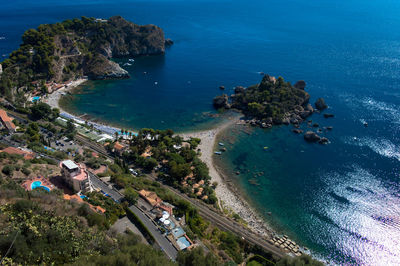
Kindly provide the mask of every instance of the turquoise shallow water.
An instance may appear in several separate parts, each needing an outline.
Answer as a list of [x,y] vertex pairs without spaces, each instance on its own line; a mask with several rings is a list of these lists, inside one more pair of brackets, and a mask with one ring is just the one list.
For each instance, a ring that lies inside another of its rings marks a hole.
[[[88,83],[74,98],[69,109],[80,114],[85,113],[94,118],[135,129],[142,127],[169,128],[184,130],[207,127],[216,122],[208,115],[213,113],[211,99],[219,93],[218,86],[224,85],[230,94],[234,85],[247,85],[257,83],[261,78],[259,71],[283,76],[290,81],[305,79],[313,101],[320,96],[325,97],[335,118],[327,120],[319,115],[313,115],[312,119],[324,126],[334,126],[333,132],[324,133],[332,143],[325,146],[307,144],[285,126],[270,130],[254,129],[251,135],[234,129],[223,141],[227,143],[228,151],[217,161],[229,173],[239,170],[242,174],[232,176],[256,207],[276,229],[289,235],[300,243],[311,248],[312,253],[335,264],[382,265],[400,265],[400,189],[399,185],[400,77],[400,19],[400,3],[394,0],[372,1],[291,0],[243,1],[112,1],[108,0],[60,1],[18,1],[2,3],[0,11],[0,56],[6,55],[19,44],[21,34],[27,28],[68,18],[82,16],[107,17],[118,14],[140,24],[153,23],[159,25],[175,43],[164,56],[138,58],[128,69],[133,77],[129,80]],[[362,126],[364,121],[368,121],[369,127]],[[234,144],[229,144],[230,139],[235,139]]]

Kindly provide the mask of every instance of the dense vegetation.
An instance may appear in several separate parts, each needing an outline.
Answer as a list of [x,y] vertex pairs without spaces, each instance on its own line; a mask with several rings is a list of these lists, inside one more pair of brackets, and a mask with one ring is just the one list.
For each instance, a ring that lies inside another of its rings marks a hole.
[[[49,192],[39,189],[28,193],[12,180],[2,178],[0,188],[0,251],[1,257],[5,255],[8,249],[10,248],[5,260],[6,264],[12,262],[25,265],[48,264],[62,264],[82,261],[89,258],[94,264],[101,265],[103,261],[112,261],[120,257],[116,254],[122,250],[133,250],[140,251],[139,255],[130,255],[131,263],[140,260],[152,261],[157,265],[169,265],[168,261],[161,252],[157,252],[150,247],[142,245],[135,236],[117,237],[111,231],[107,231],[96,223],[91,224],[91,215],[99,215],[89,209],[82,211],[86,204],[81,205],[68,201],[63,200],[57,191]],[[120,254],[121,258],[128,259],[121,254]]]
[[45,83],[49,81],[61,82],[71,80],[84,75],[91,77],[104,76],[116,68],[120,70],[119,65],[108,60],[111,56],[134,55],[164,52],[164,36],[161,29],[153,25],[141,26],[128,22],[120,17],[113,17],[108,20],[97,20],[93,18],[82,17],[81,19],[66,20],[60,23],[40,25],[37,29],[29,29],[22,35],[22,42],[19,48],[11,53],[9,57],[2,62],[3,73],[0,77],[0,94],[21,107],[26,100],[26,93],[37,89],[45,94],[47,90]]
[[[130,147],[116,160],[116,164],[110,167],[111,176],[113,181],[120,187],[128,188],[134,181],[128,170],[130,166],[139,167],[145,171],[150,172],[155,168],[159,171],[158,178],[162,181],[178,189],[192,197],[203,198],[206,203],[213,204],[217,201],[213,188],[210,183],[209,169],[206,164],[199,159],[196,149],[201,140],[193,138],[184,143],[180,136],[174,136],[173,130],[164,130],[142,129],[137,136],[131,136],[131,140],[125,141]],[[205,183],[194,189],[192,185],[201,181]],[[113,145],[109,144],[109,149],[113,150]],[[200,186],[202,191],[199,194]]]
[[218,108],[222,107],[229,108],[235,108],[240,110],[245,114],[251,117],[261,120],[269,121],[277,124],[282,123],[285,114],[293,112],[297,107],[305,107],[310,97],[308,93],[304,91],[304,86],[298,85],[292,86],[289,82],[285,82],[281,76],[277,80],[273,77],[265,75],[260,83],[247,88],[239,87],[235,87],[235,94],[229,98],[225,95],[221,96],[217,96],[214,100],[214,105]]

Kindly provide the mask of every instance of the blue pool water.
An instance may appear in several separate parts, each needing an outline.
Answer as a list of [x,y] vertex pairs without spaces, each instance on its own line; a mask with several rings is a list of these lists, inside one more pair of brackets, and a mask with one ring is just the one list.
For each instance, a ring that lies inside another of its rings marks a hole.
[[40,181],[35,181],[31,184],[31,188],[32,190],[38,188],[42,188],[46,190],[47,191],[51,191],[49,190],[51,189],[46,186],[42,186],[42,182]]

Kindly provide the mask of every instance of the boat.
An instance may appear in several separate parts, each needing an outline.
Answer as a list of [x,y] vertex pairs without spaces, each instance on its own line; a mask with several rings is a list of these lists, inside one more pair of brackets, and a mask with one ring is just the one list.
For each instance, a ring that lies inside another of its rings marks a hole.
[[368,124],[369,123],[365,122],[363,123],[365,127],[368,127]]
[[220,155],[223,153],[219,151],[217,151],[213,153],[216,153],[214,154]]
[[128,59],[128,61],[133,62],[134,62],[134,59]]
[[267,145],[266,147],[265,145],[264,150],[268,149]]
[[224,146],[224,143],[220,142],[219,143],[220,146]]

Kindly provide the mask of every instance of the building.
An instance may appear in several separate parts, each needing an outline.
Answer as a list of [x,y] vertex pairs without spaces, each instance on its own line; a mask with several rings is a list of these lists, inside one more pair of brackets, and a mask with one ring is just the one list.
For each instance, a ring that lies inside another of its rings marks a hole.
[[0,109],[0,117],[1,123],[4,127],[5,128],[10,132],[12,132],[12,133],[16,131],[16,127],[14,123],[12,121],[13,119],[9,117],[7,113],[2,109]]
[[60,163],[60,165],[62,176],[64,180],[73,190],[77,192],[80,191],[85,191],[87,190],[89,186],[88,177],[88,173],[83,165],[76,164],[76,163],[71,160],[65,160]]
[[139,193],[140,196],[145,200],[153,207],[158,206],[162,201],[157,195],[155,192],[143,190],[140,190]]
[[117,142],[114,143],[114,147],[113,152],[120,156],[124,153],[123,152],[127,149],[127,146],[117,141]]

